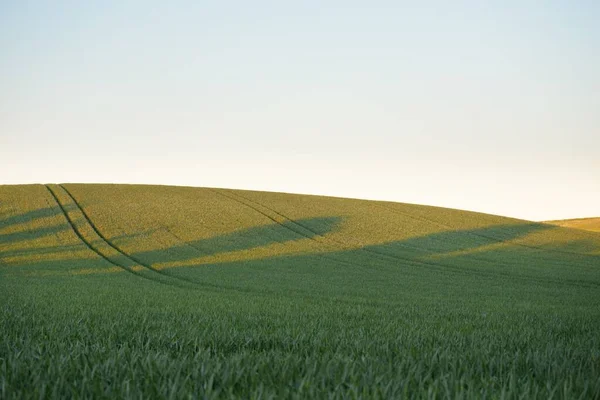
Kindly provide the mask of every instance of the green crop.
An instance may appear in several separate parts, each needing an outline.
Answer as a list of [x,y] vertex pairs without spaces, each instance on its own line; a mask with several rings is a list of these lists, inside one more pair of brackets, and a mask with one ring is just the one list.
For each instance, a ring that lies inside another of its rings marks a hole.
[[89,184],[0,186],[0,398],[558,398],[600,398],[600,233],[477,213],[416,205],[325,197],[217,189],[134,185],[93,185]]

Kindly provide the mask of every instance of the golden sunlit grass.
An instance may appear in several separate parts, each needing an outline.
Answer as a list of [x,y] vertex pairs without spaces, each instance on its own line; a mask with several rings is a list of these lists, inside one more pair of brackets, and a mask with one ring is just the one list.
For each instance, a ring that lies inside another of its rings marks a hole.
[[584,230],[596,232],[600,232],[600,216],[595,218],[584,218],[574,219],[560,220],[546,221],[546,223],[564,227],[574,228]]

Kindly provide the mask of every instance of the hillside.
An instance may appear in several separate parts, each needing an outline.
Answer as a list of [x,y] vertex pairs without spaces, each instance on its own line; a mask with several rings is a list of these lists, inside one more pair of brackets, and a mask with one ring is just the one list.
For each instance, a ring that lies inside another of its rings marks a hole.
[[40,185],[0,186],[0,358],[6,367],[0,372],[0,398],[40,395],[26,384],[31,379],[46,382],[42,393],[64,396],[73,391],[70,381],[90,382],[83,392],[97,397],[166,395],[232,396],[321,397],[327,394],[364,397],[396,397],[404,393],[426,394],[430,387],[446,394],[476,397],[504,392],[546,397],[554,390],[587,397],[600,394],[600,234],[486,214],[409,204],[277,193],[201,188],[133,185]]
[[545,223],[565,227],[578,229],[590,231],[595,232],[600,232],[600,217],[595,218],[583,218],[573,219],[559,220],[545,221]]
[[[400,264],[455,268],[520,273],[531,272],[556,277],[565,270],[550,268],[562,260],[575,263],[566,276],[570,277],[584,270],[589,260],[582,255],[600,255],[600,238],[596,235],[508,218],[456,210],[406,204],[287,194],[198,188],[113,185],[50,185],[42,186],[3,187],[0,195],[3,200],[3,231],[10,235],[3,242],[3,263],[13,267],[10,272],[43,272],[34,266],[41,258],[45,261],[59,257],[70,262],[51,268],[47,264],[42,270],[46,273],[98,273],[122,271],[130,267],[155,278],[154,269],[167,277],[206,280],[206,273],[216,268],[205,268],[199,274],[198,267],[226,264],[231,268],[252,261],[285,259],[286,263],[319,262],[340,267],[356,260],[369,264]],[[95,263],[94,268],[81,268],[78,259],[84,259],[86,264]],[[550,263],[541,269],[533,264]]]

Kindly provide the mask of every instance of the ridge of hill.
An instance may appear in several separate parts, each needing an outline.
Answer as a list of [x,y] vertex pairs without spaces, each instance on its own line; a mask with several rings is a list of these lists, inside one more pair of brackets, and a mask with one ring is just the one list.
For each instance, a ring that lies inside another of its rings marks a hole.
[[556,220],[544,221],[545,223],[559,226],[578,229],[590,231],[595,232],[600,232],[600,217],[594,217],[590,218],[580,218],[560,220]]

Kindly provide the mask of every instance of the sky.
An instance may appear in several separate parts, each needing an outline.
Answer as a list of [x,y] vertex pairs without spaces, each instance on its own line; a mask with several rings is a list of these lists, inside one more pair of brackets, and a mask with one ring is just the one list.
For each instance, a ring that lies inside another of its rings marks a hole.
[[434,205],[535,220],[600,216],[600,1],[560,1],[312,1],[57,1],[0,0],[0,184],[63,182],[140,183],[218,187],[328,195]]

